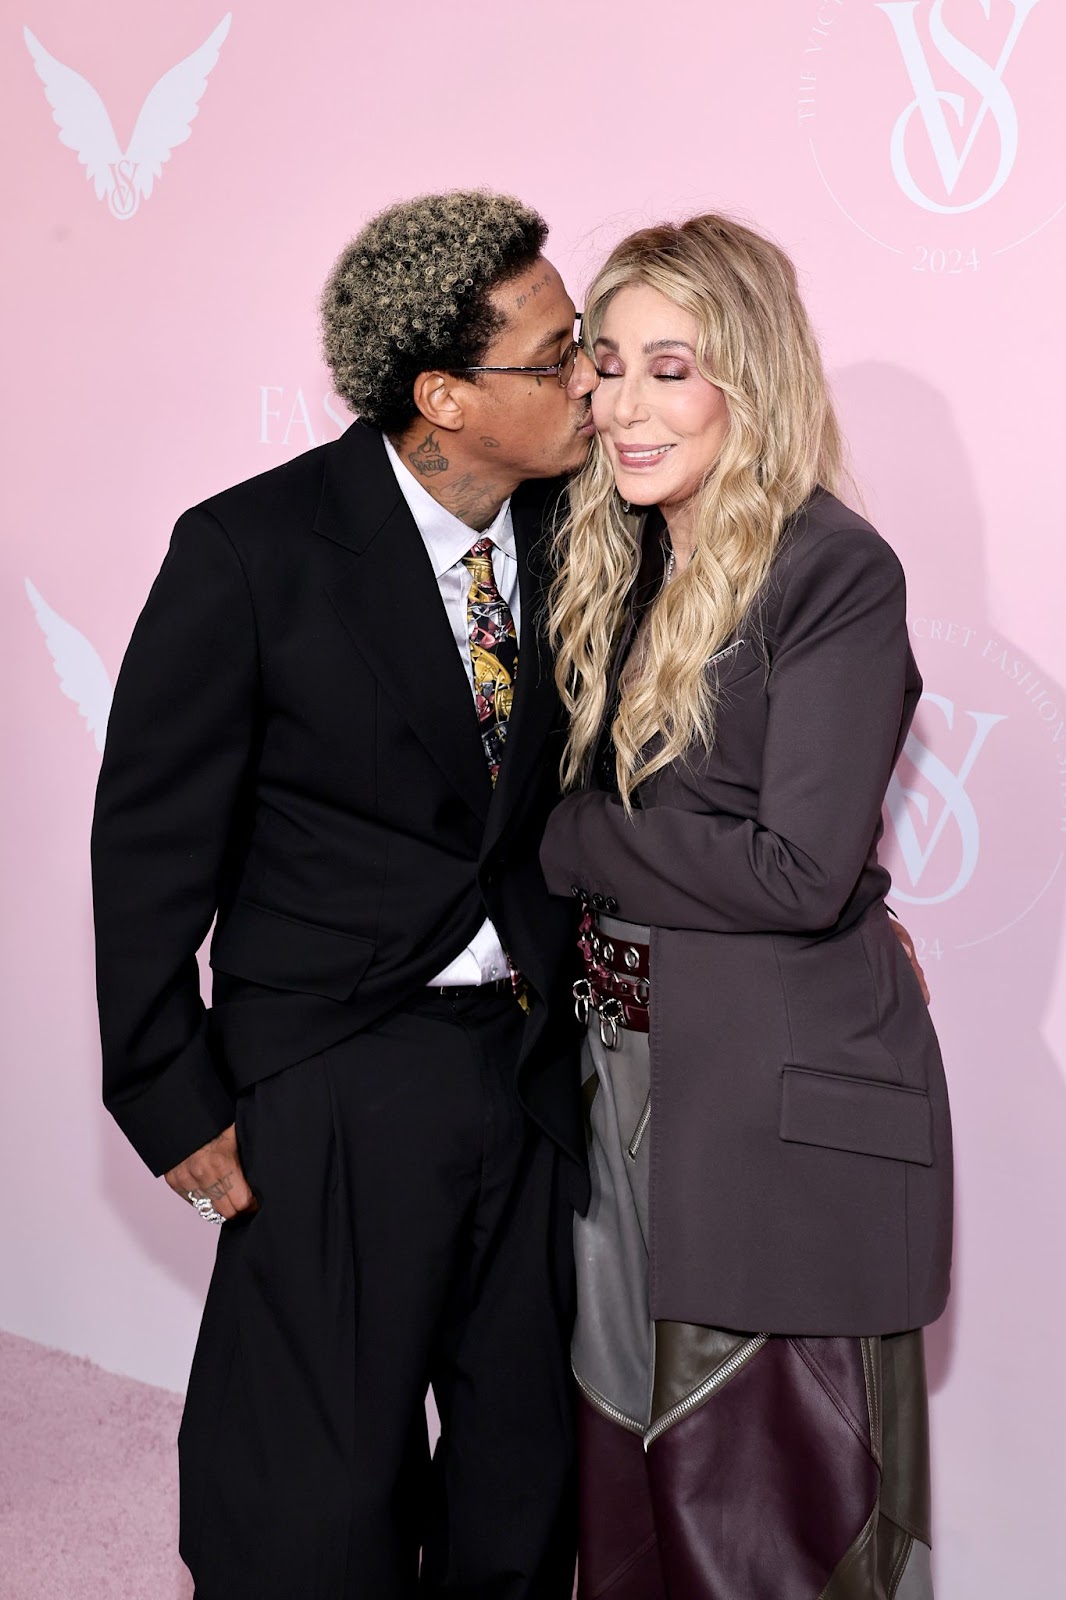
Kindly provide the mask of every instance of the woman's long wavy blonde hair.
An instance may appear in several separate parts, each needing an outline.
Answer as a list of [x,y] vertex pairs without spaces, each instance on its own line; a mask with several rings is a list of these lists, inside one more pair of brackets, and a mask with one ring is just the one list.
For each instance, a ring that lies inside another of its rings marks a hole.
[[[627,810],[638,785],[697,745],[709,750],[715,737],[716,685],[705,664],[751,615],[787,522],[818,485],[834,490],[841,472],[842,446],[816,340],[801,300],[792,263],[779,247],[725,215],[708,214],[676,226],[662,225],[640,230],[616,246],[585,297],[584,334],[591,349],[613,296],[626,285],[648,284],[693,316],[698,324],[697,365],[724,394],[728,409],[727,432],[718,459],[695,494],[696,546],[691,562],[661,593],[649,615],[640,659],[627,671],[613,728],[619,790]],[[588,464],[570,486],[569,511],[554,537],[555,576],[550,599],[550,632],[557,652],[556,681],[571,718],[562,767],[564,788],[585,778],[605,713],[608,672],[640,561],[641,511],[629,512],[617,493],[607,453],[597,437]]]

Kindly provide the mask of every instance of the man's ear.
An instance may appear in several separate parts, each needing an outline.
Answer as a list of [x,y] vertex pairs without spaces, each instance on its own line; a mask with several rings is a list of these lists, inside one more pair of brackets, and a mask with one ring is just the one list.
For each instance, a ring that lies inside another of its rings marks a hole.
[[462,390],[466,386],[450,375],[439,371],[429,371],[418,374],[413,387],[413,399],[419,411],[431,427],[453,432],[461,431],[465,422]]

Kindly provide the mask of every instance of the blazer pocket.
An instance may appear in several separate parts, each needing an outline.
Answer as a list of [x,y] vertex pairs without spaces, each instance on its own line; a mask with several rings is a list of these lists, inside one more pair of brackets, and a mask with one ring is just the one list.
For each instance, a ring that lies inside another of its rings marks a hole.
[[783,1068],[779,1132],[782,1140],[802,1143],[929,1166],[933,1160],[931,1110],[928,1096],[922,1091],[887,1082],[788,1065]]
[[247,901],[237,900],[213,937],[210,956],[210,967],[235,977],[275,989],[319,995],[339,1001],[350,999],[369,963],[374,950],[373,941],[287,916]]

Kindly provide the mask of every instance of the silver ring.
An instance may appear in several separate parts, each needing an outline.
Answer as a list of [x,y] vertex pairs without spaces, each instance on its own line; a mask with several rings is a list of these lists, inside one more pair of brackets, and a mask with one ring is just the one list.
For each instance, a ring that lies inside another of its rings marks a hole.
[[573,984],[572,989],[575,1005],[575,1014],[577,1022],[583,1027],[587,1025],[594,999],[592,988],[587,979],[579,979]]
[[608,997],[602,1001],[598,1008],[599,1020],[599,1030],[601,1042],[606,1049],[613,1051],[618,1045],[619,1025],[624,1024],[624,1009],[617,997]]
[[187,1197],[201,1218],[210,1223],[218,1225],[223,1223],[225,1219],[215,1208],[209,1198],[205,1195],[199,1195],[193,1191],[186,1191]]

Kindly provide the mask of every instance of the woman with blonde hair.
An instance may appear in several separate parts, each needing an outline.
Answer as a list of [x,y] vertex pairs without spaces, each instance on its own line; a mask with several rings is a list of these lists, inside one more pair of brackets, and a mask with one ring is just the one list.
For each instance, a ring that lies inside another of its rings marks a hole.
[[942,1312],[949,1284],[952,1191],[950,1118],[939,1048],[918,981],[891,929],[884,901],[890,878],[877,859],[882,802],[922,687],[907,639],[904,574],[888,545],[837,497],[842,450],[819,354],[787,256],[752,230],[714,214],[638,232],[615,248],[586,298],[585,336],[602,380],[592,402],[598,439],[558,535],[552,625],[570,728],[563,775],[569,793],[551,817],[541,856],[550,889],[582,900],[585,975],[574,988],[586,1039],[593,1200],[576,1233],[580,1305],[572,1358],[581,1393],[581,1596],[641,1600],[929,1600],[928,1426],[921,1328]]

